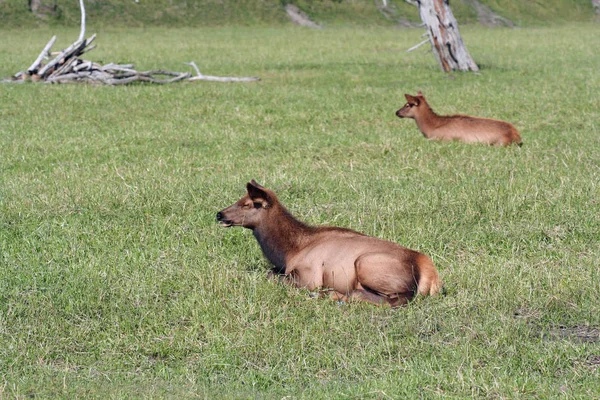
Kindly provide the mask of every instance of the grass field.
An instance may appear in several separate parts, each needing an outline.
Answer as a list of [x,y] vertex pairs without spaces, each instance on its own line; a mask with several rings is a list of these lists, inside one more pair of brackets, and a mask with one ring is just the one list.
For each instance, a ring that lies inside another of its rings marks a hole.
[[[375,26],[390,27],[406,20],[420,23],[418,9],[404,0],[387,0],[385,12],[381,12],[384,0],[188,0],[184,1],[176,0],[107,0],[99,1],[87,0],[85,4],[88,27],[153,27],[157,26],[174,27],[240,26],[282,26],[291,24],[284,7],[287,3],[295,5],[308,14],[314,21],[327,27],[342,26]],[[546,0],[542,1],[504,0],[478,0],[494,12],[510,20],[518,26],[542,26],[598,20],[591,0]],[[39,0],[37,11],[32,12],[34,2],[22,0],[1,0],[0,5],[0,27],[64,26],[71,27],[79,25],[80,17],[79,2],[71,0]],[[452,0],[453,13],[461,25],[478,22],[478,13],[473,0]]]
[[[250,84],[195,83],[154,86],[109,87],[34,85],[0,85],[0,398],[366,398],[598,398],[600,394],[600,71],[600,37],[597,24],[511,30],[468,27],[461,31],[469,49],[482,73],[442,75],[430,53],[403,51],[420,40],[421,30],[252,28],[101,30],[91,59],[106,62],[134,62],[139,70],[158,68],[185,70],[184,62],[195,60],[206,75],[259,75],[263,81]],[[240,197],[251,177],[275,191],[294,215],[310,223],[345,226],[420,250],[433,258],[445,283],[445,296],[417,300],[403,309],[390,310],[357,303],[341,305],[265,279],[269,266],[249,230],[219,228],[214,214]],[[501,148],[425,141],[413,122],[393,116],[406,94],[421,89],[438,113],[466,113],[509,120],[522,132],[524,147]],[[79,32],[60,28],[24,34],[16,30],[0,30],[0,77],[27,68],[53,33],[60,37],[56,47],[69,45]]]

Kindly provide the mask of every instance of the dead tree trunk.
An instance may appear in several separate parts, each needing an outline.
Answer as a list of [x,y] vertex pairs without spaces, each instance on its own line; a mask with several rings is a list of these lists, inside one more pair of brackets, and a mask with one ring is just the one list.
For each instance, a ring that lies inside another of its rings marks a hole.
[[449,0],[414,0],[409,2],[417,4],[422,21],[426,27],[428,36],[435,56],[444,73],[457,70],[464,71],[479,71],[478,67],[471,57],[460,35],[457,22],[449,6]]

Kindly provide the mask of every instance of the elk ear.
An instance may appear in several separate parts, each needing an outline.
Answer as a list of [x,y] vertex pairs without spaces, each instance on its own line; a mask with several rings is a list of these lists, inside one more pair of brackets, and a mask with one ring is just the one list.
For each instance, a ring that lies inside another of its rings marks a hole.
[[405,94],[405,97],[408,103],[410,104],[417,105],[417,107],[420,103],[420,101],[418,97],[415,97],[408,94]]
[[256,203],[261,203],[263,208],[268,208],[272,203],[272,199],[270,195],[264,187],[259,184],[253,179],[246,186],[248,194],[252,201]]

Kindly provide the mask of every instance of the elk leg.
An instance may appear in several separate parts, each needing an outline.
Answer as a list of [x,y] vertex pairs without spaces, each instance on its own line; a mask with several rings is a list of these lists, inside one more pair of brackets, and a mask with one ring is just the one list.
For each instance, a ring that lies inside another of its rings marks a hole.
[[415,276],[411,265],[398,259],[397,255],[382,253],[367,253],[358,257],[355,263],[358,283],[367,292],[371,295],[376,295],[385,299],[393,307],[399,306],[407,303],[414,295],[417,285]]

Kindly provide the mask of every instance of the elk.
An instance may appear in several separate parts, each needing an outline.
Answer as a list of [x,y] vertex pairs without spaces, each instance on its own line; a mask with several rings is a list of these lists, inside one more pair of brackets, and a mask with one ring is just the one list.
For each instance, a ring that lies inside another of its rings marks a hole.
[[331,298],[343,301],[357,299],[381,305],[398,306],[405,304],[417,295],[436,295],[440,290],[441,284],[437,270],[429,257],[417,251],[406,248],[392,242],[368,236],[346,228],[323,226],[310,226],[296,219],[280,202],[274,192],[252,180],[246,186],[247,192],[239,201],[217,213],[216,219],[224,227],[240,226],[251,229],[265,256],[273,265],[272,273],[280,275],[300,288],[329,291]]
[[407,103],[395,113],[400,118],[414,118],[419,129],[427,139],[444,140],[455,140],[467,143],[480,143],[507,146],[511,144],[522,144],[521,138],[517,130],[512,124],[500,120],[462,115],[441,116],[436,114],[429,105],[420,90],[417,96],[405,94]]

